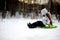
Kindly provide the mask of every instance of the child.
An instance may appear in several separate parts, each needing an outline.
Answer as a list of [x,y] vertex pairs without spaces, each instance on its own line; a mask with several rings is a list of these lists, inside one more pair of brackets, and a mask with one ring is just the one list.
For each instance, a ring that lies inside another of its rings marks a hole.
[[48,12],[46,8],[44,8],[41,10],[42,20],[43,21],[38,21],[31,24],[30,22],[28,25],[28,27],[31,28],[42,27],[46,26],[47,24],[52,25],[52,22],[50,12]]

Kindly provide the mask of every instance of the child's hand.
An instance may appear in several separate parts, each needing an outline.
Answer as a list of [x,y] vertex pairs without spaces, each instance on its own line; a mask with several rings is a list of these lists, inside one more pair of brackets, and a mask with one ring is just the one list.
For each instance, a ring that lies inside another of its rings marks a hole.
[[52,21],[50,21],[51,26],[52,25]]

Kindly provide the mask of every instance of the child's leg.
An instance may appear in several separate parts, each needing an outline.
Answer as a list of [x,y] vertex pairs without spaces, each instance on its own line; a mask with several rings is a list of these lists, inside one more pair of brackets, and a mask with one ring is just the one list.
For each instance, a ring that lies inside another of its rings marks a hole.
[[34,24],[36,23],[31,23],[33,24],[29,23],[27,24],[29,28],[35,28],[38,27]]
[[31,24],[34,26],[44,27],[45,26],[42,21],[38,21]]
[[31,24],[30,22],[28,25],[29,28],[33,28],[40,27],[45,27],[45,26],[42,21],[38,21]]
[[38,26],[43,27],[45,26],[45,23],[44,25],[42,21],[37,21]]

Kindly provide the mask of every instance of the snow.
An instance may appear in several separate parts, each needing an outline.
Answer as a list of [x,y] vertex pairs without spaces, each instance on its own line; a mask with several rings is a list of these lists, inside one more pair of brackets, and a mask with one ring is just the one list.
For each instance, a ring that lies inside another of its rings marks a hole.
[[39,28],[29,29],[27,25],[27,23],[31,22],[31,23],[35,22],[39,20],[42,20],[40,19],[30,19],[29,17],[27,18],[22,18],[22,15],[16,14],[16,17],[12,17],[11,19],[10,14],[10,13],[7,12],[6,17],[7,18],[3,19],[1,17],[1,12],[0,15],[0,40],[60,40],[60,23],[58,22],[57,22],[56,18],[52,16],[52,19],[54,19],[53,22],[54,25],[58,26],[58,28],[52,29],[43,29]]
[[52,29],[43,29],[39,28],[29,29],[27,25],[27,23],[31,22],[32,23],[38,20],[41,20],[39,19],[31,19],[17,18],[18,19],[14,18],[8,18],[10,19],[4,18],[6,19],[0,19],[0,40],[60,40],[60,27],[58,22],[56,21],[58,20],[52,20],[54,21],[53,24],[58,26],[58,28]]

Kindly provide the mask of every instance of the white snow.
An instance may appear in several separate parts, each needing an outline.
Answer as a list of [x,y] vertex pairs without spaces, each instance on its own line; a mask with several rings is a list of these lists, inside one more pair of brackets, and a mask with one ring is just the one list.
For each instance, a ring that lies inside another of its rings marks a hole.
[[58,27],[59,28],[51,29],[43,29],[39,28],[29,29],[27,25],[27,23],[31,22],[32,23],[38,20],[41,20],[39,19],[30,19],[18,18],[19,19],[13,18],[6,19],[8,18],[4,19],[0,19],[0,40],[60,40],[60,25],[59,27],[60,24],[56,21],[58,20],[54,20],[53,24],[54,22],[54,25],[57,25]]
[[56,20],[53,20],[53,24],[59,27],[55,28],[56,29],[43,29],[39,28],[29,29],[27,25],[27,23],[31,22],[31,23],[35,22],[39,20],[42,20],[40,19],[29,19],[29,17],[25,19],[24,17],[23,19],[21,14],[19,17],[19,14],[16,14],[16,17],[12,17],[12,19],[9,14],[11,13],[7,13],[6,16],[6,18],[5,19],[1,19],[1,12],[0,15],[0,40],[60,40],[60,23],[58,23],[55,17],[51,18]]

